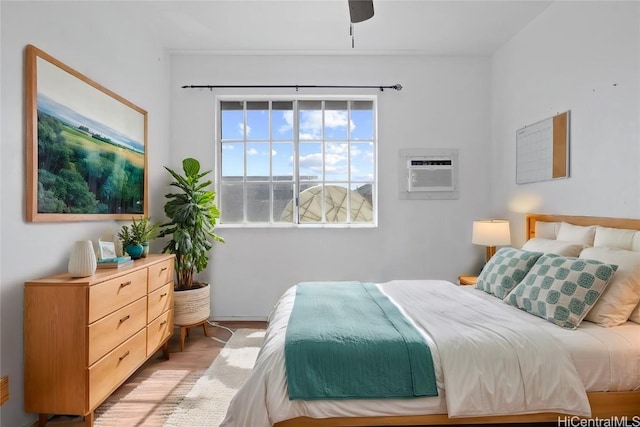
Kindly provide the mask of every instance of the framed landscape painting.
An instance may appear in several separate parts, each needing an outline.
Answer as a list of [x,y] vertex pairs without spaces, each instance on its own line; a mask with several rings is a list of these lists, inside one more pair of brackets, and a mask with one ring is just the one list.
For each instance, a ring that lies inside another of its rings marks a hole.
[[39,222],[101,220],[129,220],[148,215],[147,184],[147,112],[35,47],[29,44],[25,51],[27,194],[26,216],[28,221]]

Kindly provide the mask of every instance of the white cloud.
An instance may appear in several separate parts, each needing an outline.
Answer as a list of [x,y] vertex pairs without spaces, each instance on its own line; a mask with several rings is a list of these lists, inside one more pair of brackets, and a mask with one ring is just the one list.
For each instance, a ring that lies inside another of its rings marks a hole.
[[[325,125],[330,128],[339,128],[347,126],[347,111],[325,110]],[[352,131],[356,127],[352,120],[349,124]]]
[[256,150],[257,149],[252,148],[248,150],[247,151],[247,155],[256,155],[260,153]]
[[272,156],[276,156],[277,155],[277,151],[274,149],[272,149],[271,154]]
[[[346,161],[347,159],[345,155],[327,153],[325,156],[325,172],[329,174],[343,173],[347,173],[347,165]],[[301,156],[299,164],[301,168],[310,170],[320,175],[322,172],[322,153],[314,153],[305,156]]]
[[[237,125],[238,131],[241,137],[245,136],[244,135],[244,131],[245,127],[243,123],[242,122],[238,122]],[[246,125],[246,132],[247,136],[249,135],[251,131],[251,127],[248,125]]]
[[327,143],[326,150],[327,153],[336,154],[340,154],[346,157],[346,155],[348,152],[348,145],[345,143]]
[[[322,134],[322,110],[314,110],[312,111],[302,111],[300,115],[300,121],[299,126],[301,139],[319,139]],[[352,121],[348,121],[347,111],[325,110],[324,122],[327,129],[333,129],[346,128],[348,124],[352,130],[355,129],[355,125]]]
[[305,111],[299,116],[301,116],[299,125],[300,137],[304,139],[318,139],[322,134],[322,118],[321,111]]
[[334,154],[326,153],[325,156],[325,161],[327,166],[334,166],[341,163],[346,163],[347,159],[348,158],[344,155],[338,154]]
[[[366,144],[360,143],[356,143],[351,145],[351,151],[353,158],[361,156],[361,160],[372,162],[373,160],[373,143],[367,143]],[[363,149],[360,148],[365,148]]]
[[285,124],[281,126],[280,125],[279,132],[282,133],[286,133],[290,131],[293,127],[293,111],[289,110],[287,110],[282,113]]
[[314,153],[304,156],[300,156],[299,163],[301,168],[310,169],[316,171],[322,171],[322,155],[319,153]]

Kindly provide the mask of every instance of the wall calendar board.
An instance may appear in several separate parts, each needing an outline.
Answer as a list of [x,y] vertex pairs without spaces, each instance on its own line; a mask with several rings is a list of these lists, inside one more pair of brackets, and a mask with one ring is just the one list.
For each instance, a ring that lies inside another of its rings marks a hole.
[[517,159],[516,170],[516,184],[523,184],[569,177],[569,111],[557,115],[517,130],[516,135],[516,155]]

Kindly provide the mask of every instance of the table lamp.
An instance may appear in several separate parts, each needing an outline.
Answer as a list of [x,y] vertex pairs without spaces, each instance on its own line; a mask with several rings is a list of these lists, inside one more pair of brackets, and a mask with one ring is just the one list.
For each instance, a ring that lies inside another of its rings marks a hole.
[[496,253],[496,246],[510,245],[511,243],[509,221],[505,219],[489,219],[487,220],[476,220],[473,222],[472,243],[474,244],[486,246],[486,262]]

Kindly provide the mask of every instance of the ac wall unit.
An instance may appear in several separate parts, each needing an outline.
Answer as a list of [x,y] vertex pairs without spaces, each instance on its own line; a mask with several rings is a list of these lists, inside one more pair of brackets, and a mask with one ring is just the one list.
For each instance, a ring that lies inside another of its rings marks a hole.
[[399,150],[398,165],[398,182],[399,198],[406,200],[450,200],[459,198],[458,163],[458,149],[432,148],[410,148]]
[[454,165],[451,157],[432,157],[428,158],[422,157],[411,157],[407,159],[407,177],[408,181],[407,192],[449,192],[455,190],[454,177]]

